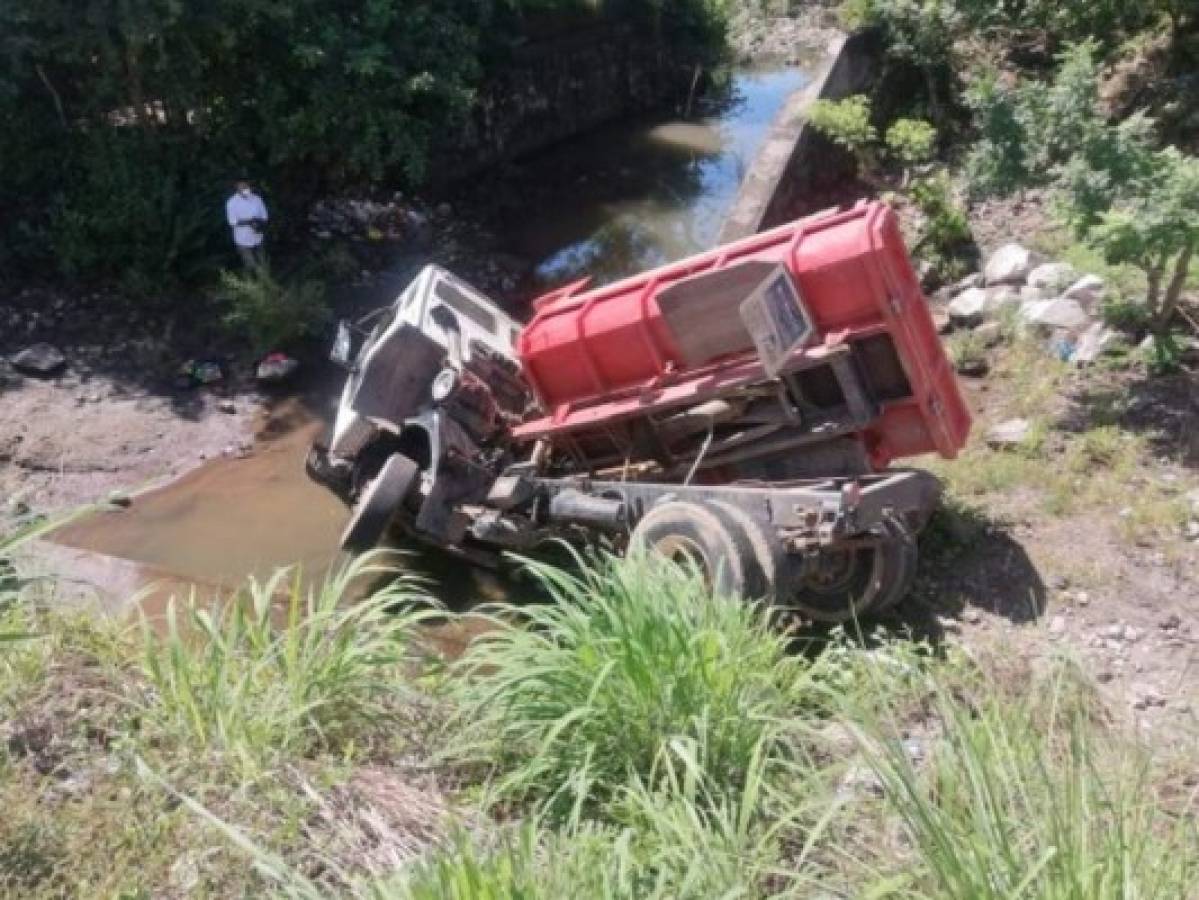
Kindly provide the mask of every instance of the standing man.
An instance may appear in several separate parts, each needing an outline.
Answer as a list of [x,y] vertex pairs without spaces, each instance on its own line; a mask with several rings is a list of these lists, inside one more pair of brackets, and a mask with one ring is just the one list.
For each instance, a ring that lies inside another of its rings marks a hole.
[[264,203],[260,196],[254,193],[248,180],[240,179],[236,184],[236,191],[228,200],[226,206],[227,219],[232,232],[233,241],[245,267],[252,270],[262,270],[265,266],[265,259],[263,247],[263,232],[268,218],[268,214]]

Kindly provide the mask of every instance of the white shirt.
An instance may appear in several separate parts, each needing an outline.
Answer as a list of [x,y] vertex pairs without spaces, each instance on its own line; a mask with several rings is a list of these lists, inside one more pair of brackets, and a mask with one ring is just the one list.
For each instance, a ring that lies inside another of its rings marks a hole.
[[240,220],[258,219],[267,220],[268,216],[265,205],[259,196],[252,192],[244,196],[239,192],[233,194],[226,203],[227,218],[232,231],[235,244],[242,247],[255,247],[261,244],[263,240],[262,234],[250,225],[237,225]]

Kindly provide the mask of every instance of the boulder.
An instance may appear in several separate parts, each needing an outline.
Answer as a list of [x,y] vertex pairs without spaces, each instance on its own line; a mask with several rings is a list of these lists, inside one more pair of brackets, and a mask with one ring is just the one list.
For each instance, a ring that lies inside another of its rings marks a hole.
[[65,366],[66,360],[64,354],[51,344],[41,342],[30,346],[13,355],[10,359],[11,364],[16,370],[25,374],[43,377],[53,376]]
[[1034,312],[1025,318],[1030,325],[1071,330],[1086,328],[1090,323],[1090,318],[1078,301],[1065,298],[1058,298],[1053,300],[1043,301]]
[[982,273],[976,272],[966,276],[952,286],[954,294],[963,292],[971,288],[979,287],[983,287],[983,277]]
[[1000,247],[987,261],[984,271],[984,283],[988,286],[1007,284],[1023,284],[1036,264],[1032,252],[1018,244],[1012,243]]
[[1071,358],[1072,363],[1082,365],[1091,364],[1117,340],[1117,334],[1102,323],[1096,322],[1086,329],[1079,338]]
[[1005,309],[1019,307],[1022,301],[1021,291],[1013,287],[1005,285],[986,289],[986,299],[984,311],[987,316],[996,316],[1001,314]]
[[1031,424],[1028,419],[1014,418],[997,424],[987,432],[986,439],[988,446],[999,449],[1019,446],[1026,441],[1031,431]]
[[1021,323],[1027,325],[1034,323],[1041,313],[1052,301],[1048,300],[1024,300],[1021,305],[1019,310],[1018,317]]
[[1079,273],[1068,263],[1056,262],[1040,264],[1031,270],[1028,276],[1027,281],[1028,286],[1046,291],[1051,296],[1058,295],[1076,281]]
[[1076,280],[1062,293],[1062,297],[1074,300],[1088,308],[1093,308],[1098,302],[1102,300],[1105,292],[1105,280],[1099,276],[1088,274]]
[[988,297],[988,292],[981,288],[970,288],[953,299],[947,306],[947,311],[951,322],[957,327],[971,327],[981,323],[985,316]]
[[1025,285],[1018,288],[1019,294],[1022,302],[1028,302],[1050,299],[1056,294],[1031,286]]

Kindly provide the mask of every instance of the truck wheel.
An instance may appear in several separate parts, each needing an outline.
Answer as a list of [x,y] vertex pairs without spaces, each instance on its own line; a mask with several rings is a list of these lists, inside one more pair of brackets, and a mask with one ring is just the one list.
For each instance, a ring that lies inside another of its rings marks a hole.
[[764,580],[747,539],[736,526],[727,521],[717,510],[699,503],[683,501],[668,501],[652,508],[637,524],[631,534],[629,548],[634,553],[653,553],[685,565],[692,565],[701,572],[714,592],[727,596],[753,597],[762,595],[760,587]]
[[876,545],[824,550],[802,575],[793,579],[781,598],[780,605],[819,622],[839,623],[877,612],[897,602],[906,593],[915,569],[915,549],[909,533],[890,520],[884,526],[884,534]]
[[396,512],[401,506],[419,477],[419,468],[415,462],[402,454],[396,453],[389,457],[373,480],[363,489],[355,506],[350,520],[342,534],[341,545],[343,550],[357,552],[369,550],[379,543]]
[[886,582],[876,601],[869,609],[870,614],[881,613],[890,609],[902,600],[910,590],[915,579],[918,560],[917,542],[912,531],[899,518],[888,518],[884,524],[898,550],[894,560],[895,569],[885,574]]
[[748,552],[746,571],[747,584],[743,596],[755,599],[766,599],[773,603],[779,582],[785,571],[786,555],[772,528],[735,504],[722,501],[710,501],[708,505],[724,520],[726,526],[739,532],[739,544]]

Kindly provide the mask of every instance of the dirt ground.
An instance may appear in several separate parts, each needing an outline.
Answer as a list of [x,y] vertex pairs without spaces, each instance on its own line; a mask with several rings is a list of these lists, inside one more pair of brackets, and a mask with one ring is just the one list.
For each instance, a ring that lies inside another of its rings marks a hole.
[[175,477],[208,459],[248,453],[260,402],[253,394],[231,392],[222,396],[206,388],[183,392],[165,392],[105,374],[69,371],[59,377],[44,379],[8,374],[0,391],[0,492],[7,514],[30,510],[52,512],[102,500],[114,492],[132,492]]

